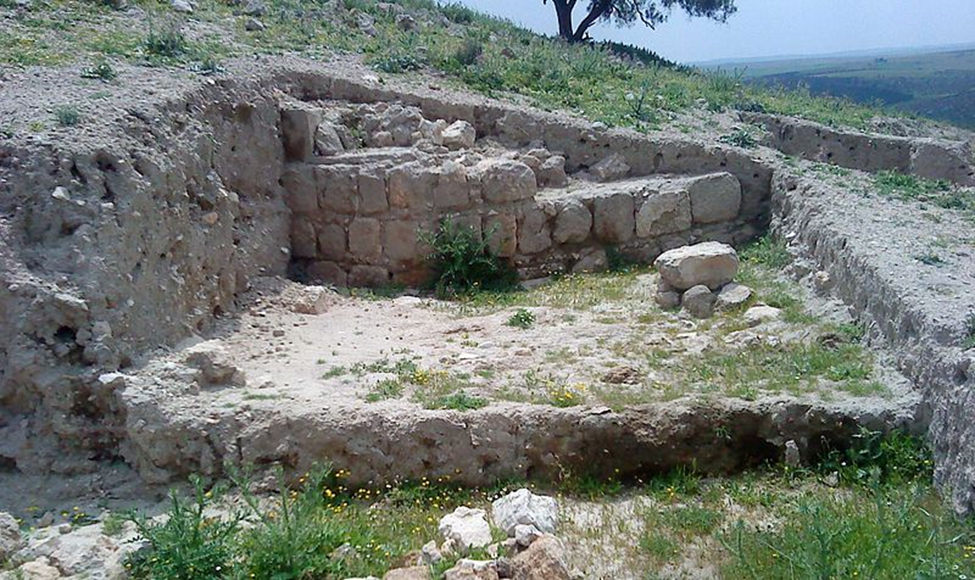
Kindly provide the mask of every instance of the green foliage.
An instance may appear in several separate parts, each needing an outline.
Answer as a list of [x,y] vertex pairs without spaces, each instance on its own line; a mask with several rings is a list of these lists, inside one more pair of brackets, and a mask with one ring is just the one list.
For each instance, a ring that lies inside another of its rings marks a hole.
[[534,325],[536,319],[534,314],[530,311],[521,307],[515,313],[510,316],[506,322],[506,325],[517,328],[526,329]]
[[157,580],[210,580],[230,577],[234,563],[235,541],[243,516],[236,513],[226,518],[207,514],[207,509],[220,494],[222,487],[206,492],[200,478],[194,476],[190,479],[195,491],[191,499],[182,498],[176,491],[170,492],[170,507],[166,518],[161,522],[152,520],[141,514],[129,514],[126,518],[134,523],[140,536],[148,542],[150,550],[146,552],[138,552],[130,561],[133,577]]
[[975,348],[975,313],[971,313],[965,321],[965,335],[962,342],[962,348],[967,349]]
[[63,105],[65,106],[60,106],[55,109],[55,118],[58,124],[63,127],[72,127],[80,124],[82,120],[82,115],[76,106],[70,105]]
[[247,577],[280,580],[298,580],[328,576],[342,572],[342,560],[330,556],[344,542],[345,532],[334,518],[329,517],[330,503],[324,492],[333,475],[329,467],[313,469],[301,482],[303,487],[293,492],[285,483],[283,472],[279,469],[278,474],[279,488],[274,501],[269,506],[248,492],[248,482],[239,480],[238,485],[253,516],[260,524],[241,535],[240,545],[246,560],[242,567]]
[[749,149],[757,147],[758,143],[754,137],[746,130],[739,128],[728,134],[720,136],[718,140],[723,143],[743,148]]
[[383,379],[377,382],[366,396],[365,400],[372,403],[401,397],[403,393],[403,385],[399,378],[393,379]]
[[144,47],[148,55],[165,59],[179,59],[189,52],[189,44],[178,22],[174,20],[168,20],[159,29],[150,22],[149,31],[144,41]]
[[504,291],[517,287],[517,274],[509,264],[501,260],[490,248],[488,240],[494,232],[488,232],[483,238],[471,226],[461,226],[451,221],[443,221],[436,233],[421,232],[421,240],[432,248],[432,252],[428,259],[434,272],[434,289],[439,296],[468,295],[483,291]]
[[441,409],[448,409],[462,411],[476,410],[487,406],[488,402],[486,399],[470,395],[465,391],[461,391],[436,398],[428,408]]
[[90,66],[82,69],[81,74],[82,78],[93,79],[105,81],[109,81],[113,80],[117,77],[117,73],[111,65],[106,59],[101,58]]
[[461,67],[468,67],[476,64],[478,60],[483,53],[484,49],[482,44],[476,40],[468,38],[464,42],[456,51],[454,58]]
[[959,188],[944,180],[932,180],[912,175],[891,171],[880,171],[873,178],[875,187],[881,195],[904,201],[913,201],[932,204],[943,209],[961,211],[971,214],[975,214],[975,190]]
[[923,439],[897,431],[885,433],[862,429],[851,439],[849,447],[842,449],[831,449],[817,466],[817,470],[824,474],[837,473],[841,481],[847,484],[874,485],[898,485],[930,480],[933,475],[933,464],[929,450]]
[[778,271],[787,266],[791,263],[792,259],[784,244],[769,234],[764,236],[742,248],[739,252],[739,255],[742,260],[753,264],[758,264],[767,268],[773,271]]
[[779,509],[782,525],[771,529],[761,529],[742,521],[719,537],[731,557],[722,569],[723,577],[762,580],[856,578],[899,579],[910,578],[927,580],[970,577],[972,566],[966,546],[975,539],[970,526],[956,520],[922,489],[907,488],[895,490],[879,490],[847,497],[840,495],[816,496],[800,496]]
[[410,54],[396,53],[390,53],[379,56],[372,60],[372,65],[378,70],[382,72],[391,73],[395,74],[418,70],[424,65],[416,56]]

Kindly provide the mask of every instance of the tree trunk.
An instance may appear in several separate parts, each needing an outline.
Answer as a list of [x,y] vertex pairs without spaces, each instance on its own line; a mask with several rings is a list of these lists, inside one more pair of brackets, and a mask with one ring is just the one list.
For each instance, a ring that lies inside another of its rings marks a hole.
[[574,37],[574,30],[572,22],[572,12],[575,2],[567,0],[553,0],[558,19],[559,29],[559,35],[566,40],[572,42]]

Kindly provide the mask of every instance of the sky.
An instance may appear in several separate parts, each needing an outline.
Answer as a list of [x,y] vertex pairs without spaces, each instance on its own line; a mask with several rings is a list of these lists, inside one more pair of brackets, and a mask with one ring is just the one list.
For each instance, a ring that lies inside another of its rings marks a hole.
[[[613,40],[644,46],[669,59],[687,63],[722,59],[824,54],[865,50],[946,45],[975,42],[975,0],[737,0],[738,12],[724,24],[702,19],[691,19],[676,10],[669,21],[653,30],[642,27],[616,29],[608,25],[594,27],[591,33],[595,38]],[[557,30],[552,4],[543,5],[541,0],[460,0],[460,2],[480,11],[502,16],[542,33],[554,34]],[[582,19],[582,8],[577,8],[576,23]]]

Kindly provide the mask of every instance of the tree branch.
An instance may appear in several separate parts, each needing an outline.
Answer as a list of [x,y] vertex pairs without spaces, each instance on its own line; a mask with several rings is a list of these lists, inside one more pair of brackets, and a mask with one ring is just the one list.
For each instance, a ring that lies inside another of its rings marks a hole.
[[586,31],[601,17],[611,9],[613,0],[597,0],[592,6],[589,13],[579,25],[572,37],[572,42],[578,42],[584,39]]

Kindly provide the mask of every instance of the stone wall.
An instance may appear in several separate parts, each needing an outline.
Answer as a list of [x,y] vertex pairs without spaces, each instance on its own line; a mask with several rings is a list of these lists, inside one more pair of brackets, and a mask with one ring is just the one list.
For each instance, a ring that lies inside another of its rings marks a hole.
[[[304,105],[282,111],[283,140],[292,159],[281,178],[292,213],[291,248],[299,278],[350,286],[421,285],[429,279],[427,238],[445,221],[486,236],[493,251],[512,262],[523,278],[536,278],[554,273],[598,271],[607,268],[609,248],[646,264],[666,249],[708,239],[737,244],[754,236],[757,231],[742,214],[742,188],[738,178],[724,171],[698,176],[629,177],[632,170],[623,157],[613,151],[591,167],[567,177],[565,155],[537,146],[523,151],[503,149],[475,140],[476,130],[465,122],[426,121],[415,108],[379,107],[383,121],[365,123],[375,131],[364,136],[365,143],[402,143],[414,146],[369,147],[349,150],[327,135],[343,133],[345,128],[331,123],[328,111]],[[420,129],[424,126],[434,128],[427,139]],[[467,135],[463,141],[454,139],[454,135]]]
[[928,138],[924,139],[874,134],[838,129],[794,118],[763,114],[743,113],[743,119],[763,126],[770,132],[768,145],[787,154],[848,168],[873,172],[887,170],[933,179],[943,179],[962,185],[975,185],[975,153],[967,142]]

